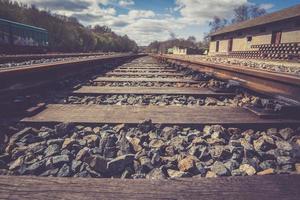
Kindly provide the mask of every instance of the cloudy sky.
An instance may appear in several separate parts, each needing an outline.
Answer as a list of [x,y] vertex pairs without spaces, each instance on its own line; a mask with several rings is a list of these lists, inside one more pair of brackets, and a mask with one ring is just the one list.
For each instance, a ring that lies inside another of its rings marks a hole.
[[191,35],[195,36],[198,40],[202,39],[204,33],[208,31],[208,22],[213,16],[226,17],[230,17],[234,8],[245,3],[256,4],[266,9],[271,12],[294,5],[299,4],[299,0],[18,0],[19,2],[36,5],[38,8],[50,10],[51,12],[76,17],[79,21],[85,25],[107,25],[113,29],[117,33],[122,35],[126,34],[131,38],[137,41],[138,45],[146,45],[155,40],[165,40],[175,36],[186,38]]

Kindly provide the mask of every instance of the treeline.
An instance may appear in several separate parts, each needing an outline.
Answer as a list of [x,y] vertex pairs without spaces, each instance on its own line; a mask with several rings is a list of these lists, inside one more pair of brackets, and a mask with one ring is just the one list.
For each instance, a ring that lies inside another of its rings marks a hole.
[[123,36],[120,36],[113,32],[109,27],[105,26],[85,27],[81,24],[80,24],[76,18],[53,14],[47,11],[37,9],[35,6],[30,6],[11,1],[12,0],[0,0],[0,18],[1,18],[26,24],[43,28],[49,31],[49,50],[57,52],[80,52],[101,51],[106,52],[110,51],[117,52],[122,52],[137,51],[138,49],[136,42],[130,39],[127,35]]
[[191,36],[186,39],[180,38],[182,39],[176,39],[176,38],[165,41],[155,41],[151,43],[150,44],[146,49],[147,52],[156,53],[166,53],[168,49],[173,47],[175,46],[183,48],[190,48],[194,49],[203,50],[204,51],[207,47],[207,45],[202,43],[203,42],[197,42],[195,37],[193,36]]

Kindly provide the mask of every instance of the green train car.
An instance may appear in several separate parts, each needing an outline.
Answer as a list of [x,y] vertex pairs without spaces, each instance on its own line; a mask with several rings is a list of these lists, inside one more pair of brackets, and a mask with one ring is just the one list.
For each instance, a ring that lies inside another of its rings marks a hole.
[[47,30],[40,28],[19,23],[3,19],[0,18],[0,53],[6,53],[4,54],[15,53],[46,53],[48,45],[48,34]]

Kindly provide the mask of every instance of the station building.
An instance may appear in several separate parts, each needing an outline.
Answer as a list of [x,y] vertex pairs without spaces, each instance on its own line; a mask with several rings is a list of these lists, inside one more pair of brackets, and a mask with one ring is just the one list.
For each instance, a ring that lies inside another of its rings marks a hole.
[[245,58],[283,59],[299,59],[300,55],[300,4],[295,6],[249,20],[227,26],[215,32],[210,35],[211,39],[209,49],[209,55],[225,55],[230,57]]
[[173,48],[169,48],[167,51],[168,54],[181,55],[192,55],[203,54],[204,49],[198,49],[192,48],[181,46],[174,46]]

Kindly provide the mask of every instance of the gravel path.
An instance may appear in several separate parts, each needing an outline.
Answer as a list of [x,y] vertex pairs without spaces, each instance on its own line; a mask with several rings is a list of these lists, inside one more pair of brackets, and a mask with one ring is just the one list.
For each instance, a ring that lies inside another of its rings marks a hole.
[[31,127],[17,128],[11,127],[4,132],[11,134],[10,139],[4,139],[0,157],[0,174],[19,175],[27,175],[73,177],[98,177],[131,178],[136,179],[140,178],[157,179],[188,177],[244,176],[288,173],[295,173],[295,168],[299,166],[300,146],[299,129],[286,128],[282,129],[271,128],[263,130],[241,130],[237,128],[227,128],[217,125],[198,128],[173,126],[163,127],[157,124],[152,124],[150,119],[131,128],[123,124],[114,126],[105,125],[97,126],[87,126],[67,124],[59,124],[54,127],[45,127],[37,128]]

